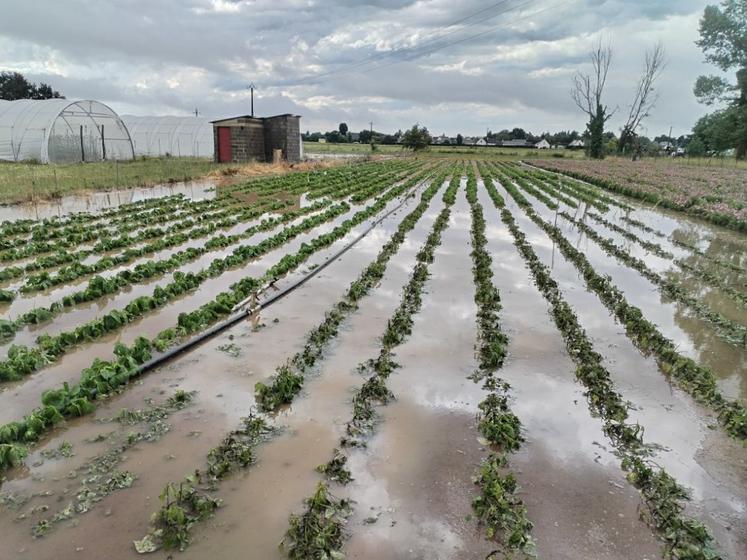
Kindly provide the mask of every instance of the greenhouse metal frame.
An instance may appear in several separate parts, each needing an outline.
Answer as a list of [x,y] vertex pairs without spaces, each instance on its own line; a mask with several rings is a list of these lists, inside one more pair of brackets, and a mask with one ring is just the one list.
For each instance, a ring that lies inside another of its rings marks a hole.
[[45,100],[21,100],[0,102],[0,160],[17,161],[37,161],[43,163],[67,163],[112,160],[132,160],[135,154],[129,131],[120,117],[105,104],[92,100],[49,99]]
[[135,156],[171,156],[182,157],[186,156],[212,158],[214,154],[214,144],[213,127],[209,120],[198,117],[160,116],[141,116],[123,115],[122,119],[129,131],[133,142]]

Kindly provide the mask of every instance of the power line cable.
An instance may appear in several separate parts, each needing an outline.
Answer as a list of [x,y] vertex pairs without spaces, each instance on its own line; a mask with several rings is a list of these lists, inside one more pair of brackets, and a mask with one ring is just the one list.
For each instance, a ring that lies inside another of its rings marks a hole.
[[[295,84],[301,84],[321,78],[344,72],[349,72],[350,70],[372,64],[384,59],[404,53],[412,53],[430,46],[439,42],[445,37],[482,23],[520,7],[530,4],[533,0],[514,7],[509,6],[505,9],[497,12],[487,17],[450,31],[446,31],[448,29],[498,7],[506,4],[512,0],[503,0],[478,11],[461,18],[439,29],[446,32],[414,47],[398,49],[382,53],[372,56],[360,61],[349,63],[343,67],[300,79],[295,81]],[[432,35],[436,34],[440,30],[436,30]]]

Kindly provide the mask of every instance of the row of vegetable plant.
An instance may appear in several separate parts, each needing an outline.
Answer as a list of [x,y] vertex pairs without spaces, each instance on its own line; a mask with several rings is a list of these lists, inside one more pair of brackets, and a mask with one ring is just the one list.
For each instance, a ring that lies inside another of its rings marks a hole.
[[654,324],[646,319],[640,309],[628,303],[621,290],[614,285],[610,278],[596,273],[584,254],[573,246],[563,235],[560,229],[542,220],[533,209],[531,205],[509,181],[500,183],[534,223],[542,229],[556,243],[564,257],[574,264],[584,278],[587,288],[598,296],[602,302],[615,316],[624,327],[628,336],[641,352],[647,355],[651,354],[655,357],[660,369],[666,376],[674,379],[680,387],[697,401],[708,406],[715,411],[721,424],[730,435],[740,440],[747,440],[747,409],[740,402],[725,398],[720,391],[714,374],[710,369],[679,353],[675,344],[664,336]]
[[[344,296],[327,311],[322,322],[307,334],[304,347],[284,364],[278,367],[269,385],[257,383],[255,401],[263,412],[275,412],[281,405],[290,403],[300,392],[304,379],[323,356],[325,350],[337,335],[344,320],[358,309],[360,301],[377,286],[385,274],[389,261],[398,251],[406,237],[426,211],[432,199],[443,183],[445,176],[443,170],[422,193],[419,204],[400,222],[396,231],[374,259],[350,285]],[[151,528],[145,538],[134,543],[139,552],[148,552],[163,547],[167,549],[176,548],[184,549],[189,543],[190,531],[195,524],[211,515],[219,503],[206,497],[205,492],[214,487],[217,482],[236,469],[249,467],[254,461],[253,447],[240,446],[241,453],[225,453],[226,446],[222,444],[208,453],[208,469],[196,471],[199,477],[188,477],[181,483],[169,483],[161,495],[161,508],[154,514]],[[196,508],[192,506],[195,496],[200,496],[212,507]],[[254,416],[262,419],[263,426],[262,431],[277,431],[266,417]],[[172,508],[179,508],[179,517],[174,517]],[[215,472],[213,464],[226,465]],[[177,492],[178,488],[189,488],[188,492]]]
[[[57,360],[77,345],[95,340],[107,334],[117,331],[153,310],[159,309],[186,293],[195,289],[210,278],[216,278],[226,271],[244,264],[282,246],[290,240],[348,212],[351,208],[345,203],[338,203],[322,213],[307,218],[299,224],[289,226],[272,236],[256,244],[240,245],[228,256],[214,259],[209,265],[194,273],[175,272],[171,281],[164,287],[156,286],[150,296],[139,296],[122,308],[112,310],[100,317],[78,326],[71,331],[65,331],[53,336],[45,333],[36,337],[37,346],[13,345],[8,349],[8,358],[0,362],[0,381],[10,381],[19,379],[36,371]],[[98,291],[103,286],[95,285],[93,291]]]
[[[70,471],[66,477],[70,480],[81,478],[79,487],[71,492],[73,498],[51,515],[41,519],[34,524],[31,530],[33,537],[38,538],[49,533],[58,523],[69,522],[78,516],[92,511],[101,500],[117,491],[131,487],[138,477],[130,471],[121,469],[121,465],[127,458],[127,452],[140,443],[152,443],[157,441],[172,429],[172,424],[167,421],[171,415],[186,408],[194,399],[195,393],[178,390],[161,404],[154,404],[150,399],[146,400],[148,407],[141,409],[121,409],[114,417],[101,420],[133,428],[125,435],[117,436],[115,432],[105,436],[98,436],[94,439],[108,439],[108,449],[88,459],[81,465]],[[52,454],[60,454],[56,449]],[[27,501],[28,497],[21,499]]]
[[[679,202],[670,197],[664,196],[650,190],[628,186],[614,180],[593,176],[587,173],[568,169],[564,169],[563,174],[585,182],[590,183],[603,189],[662,207],[675,210],[701,218],[718,225],[740,231],[747,231],[747,221],[728,214],[706,209],[696,204],[698,198],[694,197],[685,202]],[[547,164],[539,161],[538,165],[547,168]]]
[[42,405],[19,420],[0,427],[0,457],[10,452],[21,461],[27,452],[27,445],[35,442],[45,433],[52,429],[67,417],[82,416],[93,412],[95,400],[103,398],[125,386],[139,371],[139,366],[151,358],[154,351],[164,351],[184,338],[201,331],[230,314],[235,306],[267,284],[273,282],[299,267],[317,252],[329,246],[346,235],[356,226],[381,212],[392,199],[417,187],[421,179],[415,176],[403,184],[387,191],[373,203],[330,231],[302,245],[296,253],[286,255],[259,278],[247,277],[232,285],[229,291],[220,293],[211,301],[191,312],[180,314],[176,325],[163,330],[151,341],[141,336],[129,347],[120,343],[115,346],[115,359],[111,362],[98,359],[82,372],[80,381],[72,386],[66,383],[60,389],[45,391],[42,396]]
[[[666,558],[711,560],[721,558],[711,533],[703,524],[683,513],[690,493],[650,457],[655,446],[643,442],[641,426],[628,423],[630,406],[616,390],[609,371],[605,368],[602,356],[597,353],[571,307],[564,299],[558,285],[551,276],[549,268],[540,261],[498,193],[493,193],[493,199],[504,223],[513,236],[515,245],[525,261],[538,288],[550,305],[550,312],[564,340],[570,357],[577,364],[576,376],[587,389],[586,395],[591,413],[601,419],[604,432],[615,448],[629,482],[638,489],[647,509],[644,519],[665,544],[663,553]],[[534,212],[529,208],[523,206],[525,212]],[[492,183],[487,188],[496,189]]]
[[[411,332],[414,316],[420,309],[422,303],[421,294],[428,277],[428,269],[433,260],[443,232],[448,227],[451,210],[459,184],[459,176],[455,174],[443,196],[445,206],[439,214],[425,243],[416,256],[416,263],[409,281],[403,290],[400,304],[389,319],[381,340],[381,347],[378,356],[359,365],[359,371],[371,374],[354,394],[352,400],[353,414],[340,441],[340,447],[363,446],[365,437],[371,432],[378,417],[376,405],[385,405],[394,397],[385,383],[390,374],[400,366],[393,359],[393,349],[402,344]],[[302,514],[290,514],[289,527],[281,543],[288,558],[295,560],[314,558],[341,558],[345,537],[344,526],[353,509],[350,501],[336,497],[330,492],[328,483],[320,480],[314,493],[304,501],[306,508]],[[350,474],[344,467],[347,458],[338,449],[334,449],[331,461],[319,469],[329,477],[343,483],[350,479]]]
[[645,249],[664,259],[672,260],[674,264],[684,271],[694,275],[702,282],[721,291],[736,302],[743,305],[747,304],[747,294],[736,289],[730,286],[728,282],[723,279],[718,275],[712,272],[705,267],[690,264],[684,259],[675,259],[674,255],[663,248],[658,243],[647,241],[602,217],[592,212],[588,212],[585,214],[598,223],[621,235],[625,238],[636,243]]
[[23,314],[15,320],[0,319],[0,340],[7,341],[21,328],[28,325],[38,325],[50,321],[55,317],[82,303],[94,301],[108,295],[119,293],[128,287],[175,270],[179,267],[194,261],[216,249],[228,247],[244,239],[250,238],[260,232],[270,231],[281,225],[326,208],[327,203],[321,201],[313,205],[294,211],[286,213],[279,217],[265,219],[258,224],[250,227],[240,234],[228,236],[221,235],[210,239],[201,247],[192,247],[175,253],[168,258],[157,261],[150,261],[122,271],[113,276],[106,278],[95,275],[84,289],[69,294],[45,308],[35,308]]
[[[730,261],[721,259],[715,256],[709,254],[701,249],[695,244],[679,239],[675,233],[669,236],[669,242],[679,247],[690,251],[699,257],[707,260],[728,271],[747,274],[747,269],[737,264]],[[666,234],[647,225],[639,220],[626,216],[621,216],[620,219],[630,225],[645,232],[661,238],[667,238]]]
[[[713,325],[716,333],[724,340],[731,345],[739,347],[747,347],[747,327],[726,317],[722,314],[714,311],[690,295],[687,290],[652,270],[644,261],[630,254],[622,247],[616,245],[612,239],[602,236],[586,224],[570,216],[566,211],[558,213],[562,218],[573,224],[601,247],[604,252],[637,271],[656,286],[662,294],[674,301],[678,302],[690,310],[697,316]],[[516,202],[524,207],[528,200],[522,196]],[[504,185],[509,184],[513,178],[502,175]],[[518,180],[516,184],[520,185],[525,191],[531,193],[526,187],[526,183]],[[547,205],[552,209],[557,210],[557,205],[553,206]]]
[[[485,526],[487,538],[497,540],[508,555],[519,553],[528,556],[533,555],[535,547],[531,534],[532,526],[526,507],[517,495],[518,487],[515,476],[508,468],[508,455],[518,449],[524,440],[521,423],[510,407],[510,385],[497,375],[507,355],[508,338],[501,328],[499,316],[502,309],[500,294],[493,282],[492,259],[487,249],[486,225],[483,209],[477,198],[477,183],[473,169],[469,168],[466,192],[472,219],[471,231],[474,293],[474,300],[477,307],[478,367],[471,377],[476,383],[481,381],[488,396],[478,405],[480,411],[478,426],[479,431],[492,446],[491,453],[484,459],[474,480],[480,492],[473,500],[472,507],[479,522]],[[482,166],[478,167],[483,181],[491,181],[489,172]]]

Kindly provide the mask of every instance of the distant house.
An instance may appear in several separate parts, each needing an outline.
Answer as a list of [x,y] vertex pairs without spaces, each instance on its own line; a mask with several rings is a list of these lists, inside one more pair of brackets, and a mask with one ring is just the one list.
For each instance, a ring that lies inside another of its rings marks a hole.
[[658,143],[658,144],[660,148],[661,149],[667,152],[670,152],[674,150],[674,146],[671,142],[667,141],[662,141]]
[[573,141],[568,145],[569,150],[570,149],[583,149],[585,148],[585,144],[583,140],[581,139],[577,139]]
[[472,146],[476,145],[478,139],[474,137],[464,137],[463,140],[463,144],[466,145]]
[[475,143],[476,146],[487,146],[487,140],[484,138],[479,138]]
[[538,149],[550,149],[550,147],[551,147],[549,143],[546,139],[542,139],[542,140],[534,145]]
[[502,141],[500,145],[503,147],[518,148],[530,148],[535,146],[524,139],[513,139],[511,140],[506,140]]
[[318,143],[327,143],[327,142],[326,138],[319,138],[318,141]]

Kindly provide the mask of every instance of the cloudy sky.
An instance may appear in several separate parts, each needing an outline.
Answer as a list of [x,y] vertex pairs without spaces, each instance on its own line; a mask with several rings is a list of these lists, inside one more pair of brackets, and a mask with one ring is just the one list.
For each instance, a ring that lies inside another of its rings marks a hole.
[[706,108],[696,103],[691,87],[699,74],[711,72],[696,44],[698,21],[707,2],[694,0],[480,0],[3,0],[0,21],[0,69],[20,71],[35,81],[46,81],[70,98],[92,98],[108,103],[118,112],[141,115],[188,114],[196,108],[205,116],[214,118],[249,113],[248,83],[256,83],[255,112],[262,115],[290,112],[302,115],[302,129],[327,130],[344,121],[356,132],[373,120],[376,130],[391,131],[419,122],[436,134],[476,134],[518,126],[537,133],[546,130],[583,129],[584,119],[568,96],[572,74],[589,68],[588,51],[601,36],[612,40],[614,54],[606,102],[620,111],[608,128],[618,131],[642,65],[645,50],[660,40],[667,51],[668,64],[659,84],[660,102],[644,127],[650,136],[666,133],[672,125],[675,136],[687,132]]

